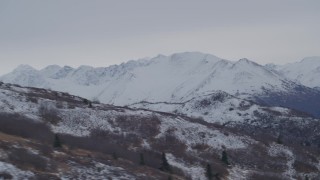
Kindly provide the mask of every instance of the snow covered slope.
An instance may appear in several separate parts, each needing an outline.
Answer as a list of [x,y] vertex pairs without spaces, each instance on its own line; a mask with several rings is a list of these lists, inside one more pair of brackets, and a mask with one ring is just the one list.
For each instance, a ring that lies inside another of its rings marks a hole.
[[97,98],[102,102],[120,105],[133,103],[145,100],[158,102],[159,101],[178,101],[215,90],[222,90],[231,94],[242,93],[249,94],[260,93],[266,89],[270,89],[280,91],[284,91],[291,87],[283,85],[287,80],[275,73],[257,64],[246,59],[242,59],[236,62],[233,62],[221,59],[212,55],[193,52],[189,53],[180,53],[169,56],[164,56],[160,55],[149,60],[132,61],[119,65],[112,66],[105,68],[94,68],[86,66],[82,66],[76,69],[70,67],[48,66],[47,68],[37,71],[30,67],[19,67],[11,73],[1,77],[2,81],[26,86],[50,88],[56,90],[63,91],[82,96],[90,99]]
[[28,65],[19,65],[15,70],[1,78],[2,79],[8,82],[15,83],[13,84],[18,84],[22,86],[41,87],[48,87],[48,84],[45,77],[43,77],[39,71]]
[[[191,99],[181,103],[168,103],[164,102],[152,103],[146,101],[130,105],[129,107],[146,109],[158,111],[169,112],[173,113],[180,114],[192,117],[199,117],[203,118],[206,122],[213,123],[217,123],[222,125],[232,123],[251,123],[249,122],[260,123],[253,120],[259,119],[261,114],[265,115],[270,116],[271,112],[277,114],[277,118],[286,117],[295,116],[299,117],[297,120],[301,118],[307,118],[307,115],[290,109],[279,107],[266,107],[255,104],[252,102],[241,99],[222,91],[216,91],[209,94],[201,96],[195,97]],[[294,117],[292,117],[293,121]]]
[[[299,109],[301,108],[300,104],[306,104],[311,98],[316,102],[320,101],[320,91],[315,90],[304,99],[304,92],[312,92],[308,88],[287,78],[280,73],[269,67],[262,66],[247,59],[241,59],[235,62],[222,59],[212,55],[195,52],[186,52],[166,56],[160,55],[150,59],[143,59],[129,62],[104,68],[95,68],[87,66],[82,66],[76,69],[69,67],[49,66],[39,71],[35,70],[30,67],[19,67],[11,73],[5,75],[0,78],[3,82],[35,87],[46,88],[69,93],[111,104],[118,105],[126,105],[142,101],[155,102],[182,102],[192,98],[210,93],[217,90],[221,90],[233,95],[270,105],[282,106]],[[300,97],[300,101],[287,104],[285,100],[281,101],[274,100],[275,95],[285,95],[289,98],[294,96]],[[316,107],[318,104],[311,103],[307,108],[300,109],[316,116],[320,115],[319,111],[313,109],[309,110],[309,107]]]
[[[57,133],[65,146],[62,150],[44,153],[38,146],[24,147],[26,143],[9,144],[11,148],[5,148],[8,144],[6,139],[2,140],[0,135],[0,154],[4,148],[4,156],[0,157],[0,172],[9,169],[8,174],[15,175],[11,172],[28,173],[30,170],[30,176],[40,175],[38,171],[28,166],[21,166],[18,161],[11,161],[10,154],[18,154],[15,150],[28,149],[26,155],[33,153],[33,157],[50,157],[46,161],[55,164],[59,159],[70,157],[67,161],[63,159],[63,164],[59,163],[57,169],[48,168],[42,171],[48,171],[58,177],[73,177],[77,175],[91,176],[84,179],[97,179],[104,175],[119,176],[119,173],[112,175],[109,171],[113,170],[127,176],[119,179],[167,179],[167,175],[158,171],[161,164],[161,152],[166,152],[169,165],[180,170],[173,169],[173,175],[183,176],[179,179],[205,179],[205,165],[210,163],[217,179],[233,179],[238,176],[244,179],[259,179],[263,177],[270,179],[300,179],[306,176],[317,179],[319,170],[319,147],[320,127],[319,120],[311,117],[294,114],[292,110],[276,107],[263,107],[240,99],[220,91],[193,99],[183,104],[172,105],[178,111],[170,113],[143,109],[136,109],[95,103],[91,104],[85,99],[64,93],[49,90],[33,88],[26,88],[13,85],[0,83],[0,131],[6,133],[13,133],[18,136],[26,136],[31,139],[39,141],[51,134],[48,139]],[[104,161],[97,156],[95,150],[106,155],[116,152],[119,157],[119,161]],[[141,152],[145,153],[146,166],[136,167],[140,164],[137,159]],[[221,161],[221,155],[223,151],[227,151],[230,167]],[[77,152],[77,156],[81,155],[80,159],[69,153],[78,148],[84,148],[92,151]],[[190,117],[189,113],[203,116],[205,119]],[[131,157],[133,161],[123,164],[119,163]],[[71,172],[64,170],[65,165],[71,168]],[[162,178],[155,178],[155,174],[162,175]],[[51,140],[44,139],[44,144]],[[151,171],[143,168],[152,168],[152,173]],[[159,110],[165,110],[165,105]],[[101,166],[103,170],[96,169]]]
[[285,76],[306,86],[314,88],[316,87],[320,87],[320,57],[308,57],[299,62],[287,64],[282,66],[275,66],[274,68]]

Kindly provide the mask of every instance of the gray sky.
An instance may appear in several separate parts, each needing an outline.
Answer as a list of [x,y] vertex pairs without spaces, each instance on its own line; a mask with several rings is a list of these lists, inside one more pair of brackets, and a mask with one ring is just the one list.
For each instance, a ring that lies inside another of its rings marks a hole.
[[279,64],[298,61],[307,56],[320,56],[320,0],[269,0],[265,1],[251,0],[163,0],[44,0],[0,0],[0,74],[7,73],[20,64],[28,64],[37,68],[41,68],[51,64],[78,66],[80,65],[105,66],[143,57],[151,57],[161,54],[167,55],[175,52],[198,51],[212,54],[226,59],[235,60],[245,57],[262,64],[271,62]]

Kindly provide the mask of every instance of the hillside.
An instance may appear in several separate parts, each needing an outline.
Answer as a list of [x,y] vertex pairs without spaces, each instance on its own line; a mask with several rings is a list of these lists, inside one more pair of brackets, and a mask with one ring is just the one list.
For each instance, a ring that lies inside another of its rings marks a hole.
[[314,88],[319,87],[320,87],[320,79],[317,77],[320,77],[320,57],[309,57],[305,58],[299,62],[286,64],[287,65],[277,66],[273,66],[273,70],[274,69],[279,72],[285,76],[302,84],[306,86]]
[[[103,68],[95,68],[87,66],[82,66],[76,69],[67,66],[61,67],[55,65],[49,66],[41,70],[37,70],[29,66],[25,65],[20,66],[12,72],[0,78],[3,82],[17,84],[24,86],[43,88],[50,89],[77,95],[92,100],[98,100],[104,103],[123,106],[143,101],[154,102],[183,102],[189,99],[219,90],[226,92],[232,95],[247,99],[263,105],[288,107],[308,113],[316,117],[320,117],[320,113],[317,108],[320,106],[320,91],[315,88],[302,85],[304,83],[289,77],[291,71],[279,70],[275,67],[263,66],[247,59],[241,59],[235,62],[222,59],[212,55],[195,52],[187,52],[185,53],[178,53],[168,56],[159,55],[153,58],[127,62],[119,65],[115,65]],[[284,75],[288,72],[288,76]]]
[[[219,91],[205,96],[201,96],[180,104],[173,104],[165,103],[154,110],[140,107],[124,107],[95,103],[79,97],[55,91],[33,88],[25,88],[13,85],[0,83],[0,107],[1,111],[0,122],[0,142],[1,156],[0,177],[19,177],[23,176],[36,177],[53,177],[57,178],[70,177],[98,178],[112,176],[112,179],[168,179],[171,173],[172,179],[206,179],[206,165],[210,164],[215,179],[288,179],[319,178],[319,140],[320,133],[319,120],[287,108],[264,107]],[[62,148],[53,148],[55,133],[63,144]],[[164,168],[161,157],[164,152],[171,170]],[[167,111],[165,105],[174,106],[174,112]],[[139,165],[141,161],[141,154],[144,158],[144,166]],[[191,115],[200,115],[204,118],[190,116]],[[222,159],[222,154],[226,154],[227,158]],[[42,162],[46,162],[47,166],[41,166]]]
[[[0,133],[0,150],[1,154],[0,161],[0,178],[3,179],[82,179],[149,179],[148,176],[152,176],[156,179],[166,179],[169,175],[148,167],[136,165],[130,161],[123,159],[116,159],[112,156],[97,152],[78,148],[73,148],[69,146],[63,146],[63,148],[54,148],[49,144],[44,144],[41,142],[27,138],[23,138],[3,133]],[[176,175],[175,179],[183,179],[177,176]]]

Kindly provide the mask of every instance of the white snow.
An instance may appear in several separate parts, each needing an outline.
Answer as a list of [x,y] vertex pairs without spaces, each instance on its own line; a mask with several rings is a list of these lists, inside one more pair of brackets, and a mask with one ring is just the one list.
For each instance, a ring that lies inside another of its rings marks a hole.
[[[66,172],[62,172],[60,175],[62,180],[74,179],[74,173],[76,176],[77,174],[76,179],[106,179],[109,177],[113,179],[111,180],[132,180],[137,179],[131,175],[128,174],[123,168],[119,167],[115,167],[104,164],[97,162],[93,162],[93,165],[89,167],[83,167],[79,165],[74,162],[70,162],[67,164],[71,165],[71,169]],[[67,173],[69,173],[73,174],[71,176]]]
[[[0,89],[0,108],[1,112],[16,113],[20,113],[18,114],[24,115],[31,118],[32,119],[37,120],[40,118],[36,115],[38,114],[39,105],[35,103],[29,102],[26,100],[24,96],[19,95],[19,92],[16,92],[8,90],[2,89]],[[20,92],[24,92],[25,90],[20,91]]]
[[[52,130],[56,133],[62,133],[71,134],[77,136],[88,136],[92,129],[98,128],[113,133],[117,133],[122,134],[131,132],[123,132],[121,128],[113,126],[111,122],[115,122],[119,115],[135,115],[147,120],[147,117],[155,115],[159,117],[160,123],[160,133],[154,138],[160,138],[166,136],[169,129],[173,129],[174,136],[187,145],[187,151],[193,151],[192,146],[199,143],[208,145],[210,150],[219,151],[223,149],[243,149],[257,142],[247,136],[238,135],[231,133],[226,134],[221,130],[210,128],[200,123],[193,123],[189,121],[181,116],[166,116],[142,109],[130,110],[121,108],[122,112],[114,109],[104,110],[103,109],[111,106],[101,104],[97,105],[93,108],[89,108],[85,105],[81,106],[81,104],[72,109],[67,109],[68,105],[64,104],[58,111],[62,121],[55,125],[51,125]],[[220,91],[214,92],[208,93],[202,92],[199,96],[189,99],[184,103],[171,104],[163,103],[148,104],[141,103],[143,107],[161,111],[175,111],[191,116],[203,116],[207,122],[219,122],[223,123],[231,121],[242,121],[247,118],[252,118],[255,111],[260,113],[264,113],[263,107],[249,103],[249,102]],[[30,89],[7,85],[3,85],[0,89],[0,112],[18,113],[39,121],[42,120],[38,111],[41,104],[45,102],[54,105],[58,102],[51,100],[39,98],[37,102],[28,101],[24,93],[30,93]],[[284,175],[291,178],[296,174],[293,165],[295,157],[290,149],[274,144],[269,149],[269,154],[276,157],[280,153],[284,153],[288,159],[287,164],[288,168]],[[202,167],[187,164],[169,154],[169,161],[174,165],[183,169],[189,173],[202,173]],[[224,97],[220,100],[212,101],[212,104],[202,107],[197,106],[204,100],[218,97],[220,96]],[[240,168],[234,167],[231,171],[231,177],[236,174],[244,175],[247,173]],[[285,115],[290,112],[288,109],[277,107],[269,108]],[[96,170],[94,169],[74,169],[80,174],[85,174]],[[171,63],[177,63],[182,67],[179,56],[173,59]],[[144,138],[142,146],[148,148],[149,144],[148,140]],[[152,60],[150,64],[163,63],[162,60]],[[13,166],[0,164],[10,170],[16,168]],[[241,60],[238,64],[249,63],[258,66],[246,60]],[[103,174],[108,173],[107,171],[113,168],[100,165],[107,169]],[[144,64],[143,68],[148,66],[148,64]],[[29,173],[20,171],[16,171],[20,173]],[[81,67],[86,70],[89,67]],[[167,58],[161,56],[158,58]],[[241,112],[241,116],[237,115]],[[134,105],[139,107],[139,104]],[[297,117],[292,117],[293,120]],[[234,108],[232,111],[230,107]]]
[[19,169],[13,165],[5,162],[1,162],[0,160],[0,173],[6,173],[11,175],[13,180],[26,180],[31,178],[35,175],[32,172],[28,171],[24,171],[20,169]]
[[[133,111],[127,110],[121,111],[111,110],[103,110],[105,105],[101,104],[95,108],[88,108],[87,106],[81,107],[76,107],[72,109],[56,108],[58,115],[62,120],[55,125],[51,125],[52,130],[56,133],[62,133],[71,134],[77,136],[89,136],[92,129],[98,129],[105,130],[109,132],[119,133],[123,133],[121,128],[113,125],[109,122],[114,122],[118,116],[124,115],[131,116],[129,115],[138,116],[145,119],[145,117],[150,117],[154,115],[153,111],[137,110]],[[177,129],[174,132],[176,137],[187,145],[189,150],[193,144],[202,143],[206,144],[215,149],[220,149],[224,147],[231,149],[246,148],[248,144],[256,143],[247,136],[241,136],[230,134],[225,134],[217,130],[211,129],[204,125],[197,123],[192,123],[184,119],[185,118],[157,115],[161,121],[160,128],[161,133],[157,137],[165,136],[168,129],[173,128]],[[43,99],[39,98],[37,103],[31,101],[27,101],[23,94],[20,93],[25,91],[18,92],[0,88],[0,109],[2,112],[17,113],[24,115],[38,121],[43,121],[39,110],[41,104],[48,104],[53,107],[57,102],[54,100]],[[148,146],[147,140],[142,146]]]
[[184,53],[179,53],[168,56],[160,55],[154,58],[135,61],[131,61],[119,65],[115,65],[105,68],[95,68],[87,66],[82,66],[76,69],[67,66],[61,67],[53,65],[38,71],[28,66],[23,66],[19,67],[11,73],[5,75],[0,78],[4,82],[36,87],[47,88],[81,96],[89,99],[98,98],[101,102],[119,105],[126,105],[142,101],[157,102],[179,102],[216,90],[221,90],[233,94],[253,94],[262,92],[265,88],[284,92],[287,88],[283,84],[287,79],[272,71],[247,59],[242,59],[238,61],[234,62],[222,59],[212,55],[195,52],[188,52]]
[[[278,116],[290,116],[291,111],[289,109],[280,107],[264,107],[253,104],[243,99],[236,97],[230,95],[224,92],[218,91],[206,95],[195,97],[182,103],[168,103],[164,102],[154,103],[145,102],[137,103],[131,105],[128,107],[136,108],[140,108],[173,113],[186,115],[190,117],[201,117],[206,121],[211,123],[215,123],[224,124],[230,122],[243,122],[247,120],[253,120],[256,118],[254,113],[258,112],[261,114],[269,114],[268,110],[276,112]],[[218,98],[221,97],[221,100],[214,98]]]
[[289,78],[306,86],[314,88],[315,87],[320,87],[320,57],[306,57],[308,58],[304,58],[301,62],[292,63],[280,66],[273,66],[272,68],[278,71],[284,75],[285,76]]
[[189,164],[180,160],[180,159],[175,158],[172,154],[169,153],[165,155],[167,159],[169,164],[182,170],[183,170],[183,172],[194,180],[200,180],[208,178],[205,175],[205,167],[201,167],[201,165],[197,164]]
[[294,178],[295,180],[294,176],[296,173],[295,169],[293,165],[295,161],[295,159],[294,155],[291,150],[284,146],[278,144],[272,143],[274,144],[271,144],[269,149],[268,150],[268,154],[272,156],[285,156],[287,160],[287,169],[284,173],[283,175],[288,178],[293,180]]
[[244,180],[248,179],[247,174],[248,176],[249,170],[242,169],[241,167],[237,166],[233,166],[229,171],[229,173],[228,180]]
[[12,72],[8,74],[1,77],[0,80],[10,83],[18,84],[23,86],[38,87],[45,87],[48,85],[46,79],[41,75],[39,71],[35,69],[28,65],[20,65]]
[[210,129],[203,125],[195,123],[187,123],[184,119],[177,118],[173,120],[162,116],[161,133],[156,137],[158,138],[166,135],[168,130],[173,127],[175,128],[174,135],[180,140],[186,144],[189,150],[191,150],[191,146],[197,144],[207,144],[211,148],[220,150],[224,148],[231,149],[237,149],[246,148],[249,144],[256,143],[248,137],[242,136],[236,136],[232,134],[227,135],[217,130]]

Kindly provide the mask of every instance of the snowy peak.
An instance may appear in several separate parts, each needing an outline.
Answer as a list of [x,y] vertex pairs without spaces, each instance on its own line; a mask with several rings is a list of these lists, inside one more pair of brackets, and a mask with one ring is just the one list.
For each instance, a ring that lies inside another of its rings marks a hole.
[[170,56],[170,59],[173,61],[201,61],[205,61],[215,62],[221,59],[213,55],[201,53],[199,52],[185,52],[183,53],[176,53]]
[[286,87],[283,86],[283,82],[286,81],[284,78],[270,71],[264,67],[247,59],[242,59],[236,62],[233,62],[222,60],[216,63],[210,75],[205,82],[207,86],[203,86],[203,91],[218,90],[222,90],[227,92],[231,94],[241,93],[245,94],[260,93],[264,90],[261,89],[267,89],[281,91],[285,91]]
[[[101,102],[122,105],[130,104],[142,101],[157,102],[177,102],[192,98],[201,95],[210,93],[217,90],[221,90],[234,95],[252,96],[263,93],[267,91],[287,93],[297,85],[280,74],[245,58],[235,61],[230,61],[219,58],[213,55],[196,52],[185,52],[183,53],[176,53],[169,56],[159,55],[153,58],[148,58],[137,60],[132,60],[118,65],[114,65],[107,67],[96,68],[88,66],[81,66],[75,69],[68,66],[61,67],[56,65],[49,66],[39,71],[35,70],[30,67],[20,67],[13,72],[1,78],[4,82],[14,83],[26,86],[43,87],[47,87],[55,90],[67,92],[90,99],[94,99],[98,98]],[[30,73],[18,74],[28,69],[32,72]]]
[[44,76],[48,78],[52,76],[59,71],[62,67],[61,67],[57,65],[51,65],[49,66],[48,66],[40,70],[40,73]]
[[250,59],[244,58],[243,58],[239,60],[233,65],[236,66],[241,66],[249,68],[247,67],[251,68],[254,67],[258,67],[263,69],[264,67],[254,62],[249,60]]
[[147,64],[148,65],[155,63],[156,64],[161,64],[181,66],[195,66],[200,64],[213,63],[214,63],[221,60],[221,58],[219,58],[213,55],[201,53],[199,52],[185,52],[183,53],[176,53],[169,56],[161,55],[159,55],[153,58],[151,58]]
[[13,72],[27,72],[30,71],[28,72],[37,71],[37,70],[32,67],[32,66],[24,64],[21,64],[23,65],[19,65],[15,70],[14,68]]
[[299,62],[295,63],[292,63],[277,67],[277,70],[281,73],[288,78],[298,82],[306,86],[314,88],[319,87],[320,87],[320,57],[314,56],[316,57],[309,57],[305,58]]
[[257,64],[255,63],[254,62],[249,60],[250,59],[244,58],[242,58],[238,60],[237,63],[238,65],[238,63],[242,64],[240,63],[244,64],[242,63],[249,64],[251,64],[249,63],[254,64],[252,63]]
[[302,60],[301,63],[316,63],[318,66],[320,63],[320,56],[314,56],[310,57],[307,57]]
[[269,63],[264,66],[264,67],[269,70],[272,71],[277,70],[278,69],[278,65],[271,63]]
[[50,78],[57,79],[61,79],[67,77],[68,74],[74,70],[72,67],[68,66],[64,66],[51,76]]
[[1,80],[8,83],[17,84],[24,86],[39,87],[45,87],[47,84],[45,80],[39,72],[39,71],[28,65],[19,65],[17,68],[10,73],[3,76],[0,79]]

